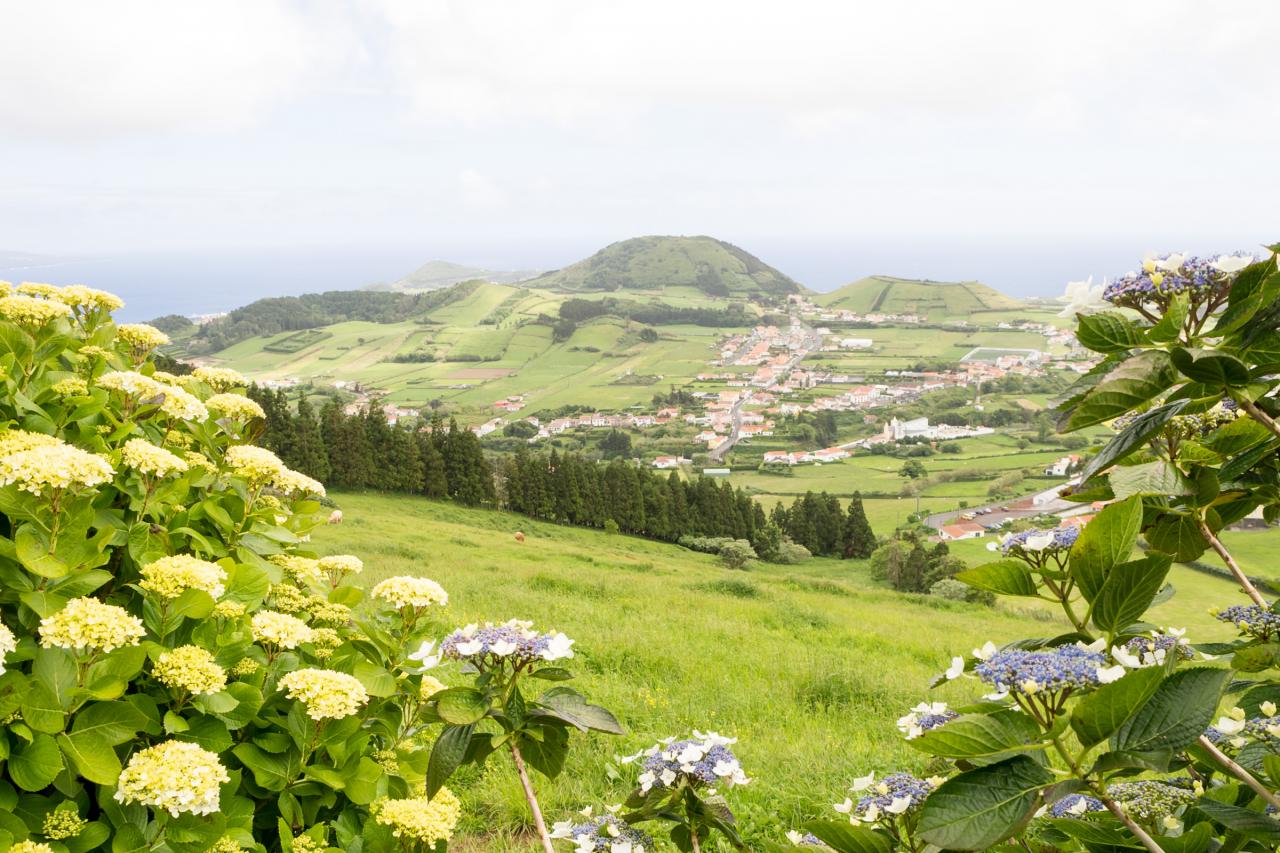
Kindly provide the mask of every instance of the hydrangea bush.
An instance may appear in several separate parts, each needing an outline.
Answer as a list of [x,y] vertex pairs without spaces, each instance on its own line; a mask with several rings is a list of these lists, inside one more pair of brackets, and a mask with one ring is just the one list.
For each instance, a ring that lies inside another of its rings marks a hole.
[[[19,853],[317,851],[444,850],[460,817],[459,799],[443,784],[456,766],[505,744],[550,776],[561,766],[570,728],[618,730],[614,718],[562,685],[526,703],[516,682],[523,678],[563,681],[570,673],[549,663],[571,655],[564,635],[534,635],[522,624],[502,627],[481,652],[466,653],[485,631],[445,641],[446,655],[479,673],[477,690],[447,689],[409,656],[425,636],[443,625],[446,590],[428,577],[390,577],[363,594],[358,557],[309,552],[309,532],[328,518],[321,485],[251,442],[261,432],[262,409],[244,395],[246,380],[233,371],[203,366],[181,377],[157,370],[151,354],[168,339],[149,325],[113,323],[120,299],[90,288],[0,284],[0,745],[0,849]],[[503,735],[483,731],[472,705],[482,696]]]

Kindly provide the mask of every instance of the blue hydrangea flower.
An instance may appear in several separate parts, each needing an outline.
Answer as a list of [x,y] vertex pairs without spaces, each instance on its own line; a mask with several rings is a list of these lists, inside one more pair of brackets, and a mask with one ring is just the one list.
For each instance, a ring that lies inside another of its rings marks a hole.
[[794,846],[803,846],[825,848],[828,846],[812,833],[802,833],[795,830],[791,830],[786,833],[787,840]]
[[997,652],[976,666],[973,671],[980,679],[995,687],[997,691],[1011,693],[1015,698],[1045,694],[1061,694],[1061,698],[1073,691],[1092,688],[1104,683],[1105,671],[1109,672],[1107,657],[1102,654],[1079,645],[1065,645],[1041,650],[1010,649]]
[[1017,556],[1032,553],[1067,551],[1074,545],[1080,534],[1080,529],[1076,526],[1067,526],[1050,529],[1040,529],[1034,528],[1011,535],[1001,541],[1001,552],[1008,556]]
[[1102,298],[1116,306],[1138,309],[1155,308],[1162,313],[1175,295],[1186,294],[1195,301],[1222,295],[1228,289],[1237,272],[1253,260],[1250,256],[1224,256],[1215,260],[1177,255],[1145,260],[1142,271],[1129,273],[1109,283],[1104,290]]
[[1280,615],[1258,605],[1233,605],[1214,614],[1218,620],[1234,625],[1244,634],[1258,639],[1267,640],[1280,634]]
[[531,621],[512,620],[501,624],[468,625],[451,633],[436,647],[433,641],[424,642],[418,650],[408,656],[410,660],[420,662],[419,673],[434,667],[446,659],[466,662],[480,669],[501,666],[508,661],[515,666],[523,666],[535,661],[552,661],[573,657],[572,640],[562,633],[543,633],[533,630]]
[[655,849],[654,842],[648,834],[630,825],[610,813],[591,818],[587,809],[588,819],[580,823],[566,821],[555,823],[549,836],[554,839],[567,839],[577,847],[575,853],[642,853],[649,853]]
[[1141,668],[1163,664],[1171,653],[1181,660],[1189,660],[1194,657],[1194,653],[1184,636],[1185,631],[1169,628],[1164,631],[1154,633],[1149,637],[1135,637],[1128,641],[1122,649],[1129,657],[1117,655],[1117,659],[1130,668]]
[[879,782],[874,782],[874,774],[857,780],[853,787],[854,792],[866,791],[856,802],[851,797],[833,807],[837,812],[849,815],[851,822],[874,823],[888,823],[904,815],[914,814],[941,781],[934,779],[920,779],[906,772],[898,772],[887,776]]
[[960,716],[949,709],[946,703],[935,702],[933,703],[921,703],[916,706],[907,714],[897,720],[897,727],[909,741]]
[[643,794],[654,788],[673,788],[683,784],[694,786],[724,786],[729,787],[746,784],[750,781],[730,747],[736,743],[736,738],[728,738],[713,732],[705,734],[695,731],[692,738],[662,742],[641,753],[622,759],[624,764],[643,758],[638,783]]
[[1104,811],[1107,809],[1101,801],[1094,797],[1078,793],[1073,793],[1062,798],[1049,807],[1049,815],[1056,818],[1078,817],[1086,813]]

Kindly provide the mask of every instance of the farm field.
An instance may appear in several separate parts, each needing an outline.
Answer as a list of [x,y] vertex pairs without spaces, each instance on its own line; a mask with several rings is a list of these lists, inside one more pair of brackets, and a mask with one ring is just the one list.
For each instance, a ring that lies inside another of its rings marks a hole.
[[[611,783],[607,769],[616,754],[629,754],[668,735],[709,728],[740,737],[738,752],[754,782],[729,796],[755,840],[774,840],[809,816],[826,816],[855,776],[904,768],[925,771],[925,758],[902,744],[893,720],[925,697],[929,679],[943,669],[950,657],[991,638],[1038,635],[1046,623],[996,609],[898,595],[871,582],[865,563],[817,559],[796,567],[761,566],[750,572],[730,572],[705,555],[645,540],[532,522],[525,518],[405,497],[337,495],[346,517],[342,526],[318,529],[313,542],[320,553],[354,553],[366,560],[365,585],[392,574],[424,574],[444,584],[451,602],[438,621],[440,632],[473,621],[531,617],[578,640],[573,667],[583,692],[617,713],[630,734],[614,740],[575,738],[566,770],[556,781],[537,780],[548,820],[562,820],[585,806],[616,802],[626,795],[634,768],[624,768],[625,779]],[[516,775],[498,761],[482,774],[466,771],[456,779],[470,841],[457,849],[511,852],[533,850]],[[958,700],[981,692],[977,684],[949,686],[929,695]],[[521,545],[512,536],[518,529],[528,537]],[[447,683],[458,679],[447,669],[440,675]]]
[[1019,309],[1019,302],[977,282],[946,283],[905,279],[888,276],[871,276],[851,283],[831,292],[817,295],[814,301],[821,306],[865,313],[915,313],[933,320],[955,318],[965,319],[976,313],[981,320],[984,311],[1006,311]]
[[870,338],[873,342],[872,347],[866,350],[824,351],[812,354],[808,360],[830,365],[841,371],[879,372],[884,370],[908,368],[920,362],[933,360],[958,361],[972,350],[983,347],[1011,349],[1033,349],[1044,351],[1048,349],[1045,337],[1037,333],[1011,330],[971,331],[952,331],[934,328],[926,329],[906,327],[877,327],[856,330],[856,336]]

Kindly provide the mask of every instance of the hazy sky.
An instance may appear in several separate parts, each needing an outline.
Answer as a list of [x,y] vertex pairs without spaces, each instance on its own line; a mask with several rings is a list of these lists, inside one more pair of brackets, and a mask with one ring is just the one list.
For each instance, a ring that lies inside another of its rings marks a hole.
[[982,278],[1021,292],[1056,288],[1067,277],[1121,273],[1148,249],[1244,249],[1280,235],[1280,2],[753,2],[749,0],[512,0],[316,2],[122,0],[115,2],[9,2],[0,7],[0,249],[51,252],[234,250],[247,247],[388,250],[505,266],[558,267],[607,242],[644,233],[709,233],[740,244],[809,284],[826,287],[872,272]]

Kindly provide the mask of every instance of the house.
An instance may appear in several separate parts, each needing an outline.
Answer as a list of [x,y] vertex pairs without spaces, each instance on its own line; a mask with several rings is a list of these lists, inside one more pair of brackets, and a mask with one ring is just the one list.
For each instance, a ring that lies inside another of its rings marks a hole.
[[676,456],[659,456],[653,461],[652,466],[657,469],[674,469],[684,464],[690,464],[691,460],[687,458]]
[[974,522],[961,522],[943,526],[940,530],[940,537],[944,540],[961,540],[982,537],[986,531],[982,525]]
[[857,349],[870,348],[873,344],[872,339],[862,338],[844,338],[839,343],[840,347],[844,349]]
[[711,430],[704,430],[696,436],[695,440],[701,442],[709,442],[719,437],[717,433]]
[[812,454],[815,460],[821,462],[827,462],[838,461],[850,457],[850,452],[840,447],[829,447],[817,451]]
[[1067,475],[1070,471],[1080,460],[1079,456],[1073,454],[1060,458],[1051,465],[1044,469],[1045,475],[1058,477]]
[[790,454],[786,451],[776,450],[774,451],[765,451],[763,458],[763,463],[767,465],[772,464],[790,464]]
[[507,422],[504,418],[495,418],[480,425],[472,427],[472,431],[479,437],[483,437],[492,433],[505,426]]

